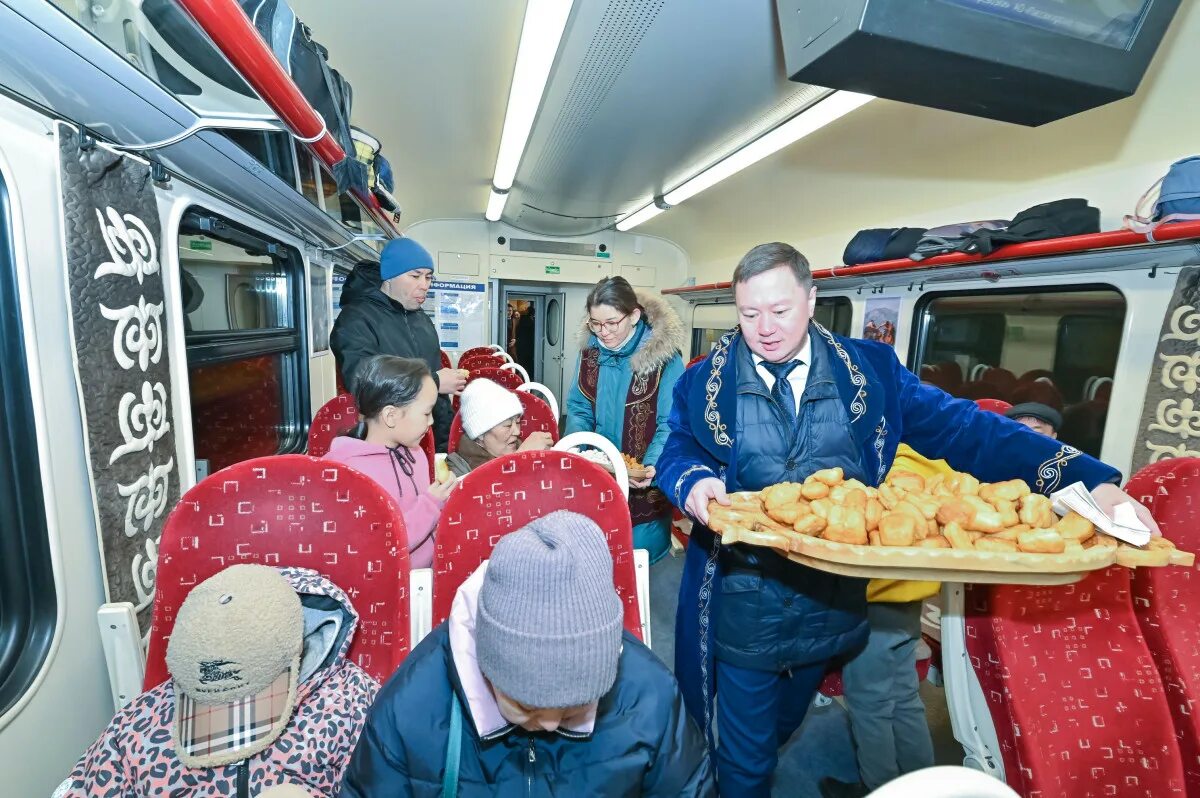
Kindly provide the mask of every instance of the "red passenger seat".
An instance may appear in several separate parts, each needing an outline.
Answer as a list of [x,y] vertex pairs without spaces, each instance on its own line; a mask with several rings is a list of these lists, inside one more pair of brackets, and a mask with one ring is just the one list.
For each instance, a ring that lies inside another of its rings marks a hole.
[[[489,379],[513,391],[521,385],[525,384],[525,379],[514,370],[504,369],[496,367],[486,367],[472,371],[466,380],[466,385],[477,379]],[[460,404],[460,398],[454,395],[452,405],[456,415]]]
[[614,561],[614,584],[624,606],[624,627],[641,639],[641,620],[638,605],[629,507],[616,481],[600,466],[577,455],[558,451],[513,453],[489,462],[464,477],[445,505],[437,529],[434,562],[432,623],[435,627],[447,619],[458,588],[488,557],[501,536],[557,510],[570,510],[590,517],[605,533]]
[[452,362],[448,353],[444,350],[439,350],[439,356],[441,367],[447,369],[452,367]]
[[1035,402],[1047,405],[1061,412],[1065,406],[1062,395],[1058,388],[1052,383],[1039,378],[1035,381],[1017,385],[1007,399],[1014,405],[1030,402]]
[[[559,439],[558,424],[548,403],[536,396],[525,392],[513,391],[520,401],[524,409],[521,421],[520,436],[522,440],[528,437],[532,432],[541,431],[550,433],[555,444]],[[464,433],[460,414],[456,413],[450,426],[448,451],[452,453],[456,451]]]
[[232,564],[244,563],[311,568],[326,576],[349,595],[361,619],[348,656],[382,683],[397,668],[409,650],[409,567],[403,518],[386,491],[370,478],[342,464],[301,455],[286,455],[252,459],[215,473],[188,491],[168,517],[159,546],[157,582],[144,685],[147,690],[168,678],[164,655],[177,610],[191,588]]
[[1022,795],[1046,798],[1096,796],[1137,797],[1183,796],[1183,767],[1161,679],[1137,624],[1130,597],[1130,572],[1116,566],[1089,575],[1077,584],[1054,587],[976,585],[966,588],[966,649],[988,705],[1000,747],[1007,783]]
[[[1200,622],[1200,576],[1193,567],[1138,568],[1133,575],[1134,609],[1164,684],[1183,761],[1188,795],[1200,795]],[[1183,550],[1200,551],[1200,458],[1179,458],[1156,462],[1142,469],[1128,482],[1127,491],[1150,509],[1165,536]]]
[[315,457],[322,457],[327,454],[334,438],[347,432],[355,427],[360,419],[353,394],[342,393],[323,405],[315,415],[309,430],[307,453]]
[[480,347],[474,347],[466,350],[459,355],[459,363],[461,364],[463,360],[475,355],[484,354],[488,354],[495,355],[499,354],[499,350],[494,346],[484,346]]
[[459,362],[459,368],[472,372],[484,368],[498,368],[508,361],[493,351],[492,353],[477,354],[461,358]]

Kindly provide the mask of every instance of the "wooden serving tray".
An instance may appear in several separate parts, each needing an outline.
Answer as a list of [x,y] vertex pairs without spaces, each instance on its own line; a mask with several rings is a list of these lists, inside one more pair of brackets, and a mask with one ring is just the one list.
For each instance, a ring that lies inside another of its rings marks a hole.
[[1089,572],[1107,567],[1116,561],[1116,549],[1097,546],[1075,554],[1052,554],[985,552],[963,550],[851,545],[794,533],[784,536],[767,532],[728,530],[721,536],[724,543],[742,542],[770,547],[793,561],[838,575],[867,578],[999,584],[1061,585],[1079,581]]

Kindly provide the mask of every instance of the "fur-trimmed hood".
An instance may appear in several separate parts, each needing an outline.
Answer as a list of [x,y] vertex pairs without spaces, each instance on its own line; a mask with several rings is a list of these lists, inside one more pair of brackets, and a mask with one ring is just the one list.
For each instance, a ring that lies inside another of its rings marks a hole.
[[[636,374],[644,374],[657,371],[674,355],[683,351],[686,338],[684,324],[679,316],[664,298],[635,288],[637,298],[644,311],[643,318],[649,328],[631,359],[631,369]],[[588,319],[586,313],[581,323],[578,339],[581,350],[600,346],[598,339],[587,327]]]

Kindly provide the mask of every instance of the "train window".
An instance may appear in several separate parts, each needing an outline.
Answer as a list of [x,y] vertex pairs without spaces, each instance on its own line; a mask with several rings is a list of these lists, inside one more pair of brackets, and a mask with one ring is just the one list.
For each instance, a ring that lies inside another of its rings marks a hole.
[[[818,297],[813,315],[813,319],[835,333],[844,336],[849,335],[853,310],[851,301],[845,297]],[[730,328],[693,328],[692,339],[692,356],[706,355],[714,348],[721,338]],[[731,307],[730,312],[734,312]]]
[[995,398],[1014,403],[1036,401],[1056,407],[1064,415],[1060,438],[1090,454],[1099,455],[1126,310],[1124,296],[1107,286],[1083,286],[1075,288],[932,294],[923,298],[916,309],[917,329],[910,361],[918,366],[922,379],[965,399]]
[[315,162],[313,155],[299,143],[295,143],[294,148],[298,171],[299,189],[303,196],[316,206],[321,208],[321,194]]
[[274,174],[293,187],[296,183],[297,175],[294,151],[289,134],[281,132],[244,130],[222,130],[224,135],[243,149]]
[[195,456],[203,474],[249,458],[303,450],[308,420],[307,367],[303,308],[305,284],[299,252],[232,223],[195,210],[186,213],[180,227],[179,256]]
[[321,183],[324,200],[324,206],[325,212],[339,222],[343,222],[342,203],[337,191],[336,182],[331,174],[323,166],[320,171],[321,177]]
[[311,310],[311,348],[314,353],[328,350],[333,319],[330,291],[331,268],[318,263],[310,262],[309,302]]
[[42,488],[28,365],[26,361],[6,186],[0,176],[0,306],[6,310],[0,316],[0,393],[0,716],[10,709],[32,684],[48,652],[54,636],[57,602]]

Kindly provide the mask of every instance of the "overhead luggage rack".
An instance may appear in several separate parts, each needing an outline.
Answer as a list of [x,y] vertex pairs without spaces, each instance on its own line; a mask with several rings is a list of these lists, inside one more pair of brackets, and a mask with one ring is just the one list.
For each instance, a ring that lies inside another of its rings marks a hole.
[[[1066,255],[1101,254],[1106,252],[1158,244],[1176,243],[1200,239],[1200,221],[1183,221],[1160,226],[1154,230],[1152,236],[1123,229],[1083,235],[1011,244],[1001,247],[988,256],[954,253],[917,262],[907,258],[812,270],[812,277],[817,280],[861,278],[854,283],[867,287],[870,277],[903,275],[920,283],[947,270],[961,271],[966,268],[990,264]],[[662,294],[678,296],[690,302],[728,301],[732,284],[726,281],[699,285],[664,289]],[[1163,266],[1180,265],[1165,262]]]
[[[277,59],[236,0],[178,0],[180,4],[239,73],[295,136],[329,169],[353,154],[345,152],[327,129],[325,122],[308,101]],[[371,192],[352,188],[350,193],[389,237],[396,237],[401,234]]]

